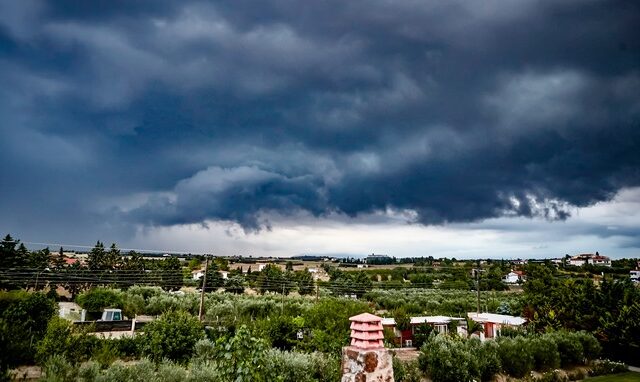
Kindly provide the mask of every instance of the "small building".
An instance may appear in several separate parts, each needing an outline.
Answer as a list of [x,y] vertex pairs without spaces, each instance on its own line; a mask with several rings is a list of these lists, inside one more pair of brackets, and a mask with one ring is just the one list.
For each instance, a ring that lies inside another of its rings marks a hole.
[[631,281],[636,283],[640,283],[640,270],[631,270],[630,273],[630,277]]
[[[410,317],[410,328],[402,331],[397,329],[395,319],[393,318],[382,318],[382,324],[385,329],[392,329],[396,336],[396,343],[402,341],[401,347],[412,347],[416,327],[425,324],[431,325],[437,333],[447,333],[449,330],[449,326],[452,321],[455,321],[464,323],[464,318],[459,317],[437,316],[419,316],[419,317]],[[457,333],[460,334],[466,333],[464,326],[457,326]]]
[[506,275],[503,279],[503,283],[504,282],[508,284],[517,284],[518,282],[522,282],[525,280],[524,273],[521,271],[512,271]]
[[521,317],[489,313],[468,312],[468,317],[474,321],[483,324],[484,331],[479,335],[480,339],[482,340],[494,338],[500,335],[500,330],[504,327],[518,327],[524,324],[527,321]]
[[200,280],[204,275],[204,270],[195,270],[191,272],[193,280]]
[[220,273],[222,277],[222,279],[228,279],[228,276],[229,272],[227,271],[220,271]]

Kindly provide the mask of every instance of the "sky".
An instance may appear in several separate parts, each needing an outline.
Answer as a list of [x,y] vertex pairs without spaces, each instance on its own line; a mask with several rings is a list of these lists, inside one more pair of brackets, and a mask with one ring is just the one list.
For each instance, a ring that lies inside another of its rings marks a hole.
[[549,257],[596,251],[614,257],[640,257],[640,4],[636,1],[497,0],[405,1],[374,0],[278,1],[74,1],[0,0],[0,230],[29,243],[92,245],[97,239],[129,248],[229,255],[278,256],[318,254],[518,258]]

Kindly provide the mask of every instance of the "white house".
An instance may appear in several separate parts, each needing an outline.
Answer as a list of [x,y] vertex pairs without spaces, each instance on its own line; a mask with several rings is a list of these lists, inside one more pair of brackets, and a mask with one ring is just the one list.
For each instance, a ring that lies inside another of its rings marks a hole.
[[640,283],[640,270],[631,270],[630,273],[630,278],[632,282]]
[[522,325],[527,321],[523,318],[514,316],[488,313],[483,313],[469,312],[468,317],[477,322],[483,324],[484,330],[479,336],[481,340],[492,338],[500,335],[500,330],[504,327],[517,327]]
[[192,276],[193,280],[200,280],[204,275],[204,270],[195,270],[193,271],[192,272]]
[[503,279],[503,283],[504,282],[508,284],[515,284],[519,282],[520,281],[524,281],[524,275],[522,271],[512,271],[506,275]]
[[222,279],[228,279],[228,276],[229,272],[227,271],[220,271],[220,273],[222,277]]

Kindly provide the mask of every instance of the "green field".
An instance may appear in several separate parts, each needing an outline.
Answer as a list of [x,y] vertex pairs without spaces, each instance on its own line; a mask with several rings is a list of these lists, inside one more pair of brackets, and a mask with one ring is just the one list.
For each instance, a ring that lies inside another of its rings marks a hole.
[[600,382],[640,382],[640,373],[632,372],[623,373],[612,375],[608,375],[591,378],[588,378],[587,381]]

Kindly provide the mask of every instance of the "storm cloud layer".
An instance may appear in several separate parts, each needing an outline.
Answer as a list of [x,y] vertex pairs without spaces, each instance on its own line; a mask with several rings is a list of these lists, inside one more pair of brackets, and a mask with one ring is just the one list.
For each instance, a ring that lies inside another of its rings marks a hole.
[[429,225],[518,216],[565,220],[573,209],[609,200],[621,189],[640,186],[640,4],[636,1],[338,1],[225,1],[212,3],[189,1],[6,1],[0,1],[0,169],[0,226],[6,230],[70,235],[96,233],[103,229],[126,231],[131,225],[170,226],[220,220],[237,222],[250,232],[269,224],[268,214],[355,217],[392,210],[408,214],[409,220]]

